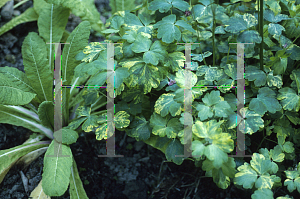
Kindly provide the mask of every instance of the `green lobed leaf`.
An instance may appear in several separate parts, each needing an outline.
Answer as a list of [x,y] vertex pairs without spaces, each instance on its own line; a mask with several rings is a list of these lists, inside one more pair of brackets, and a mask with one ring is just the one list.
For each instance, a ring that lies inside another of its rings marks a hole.
[[162,20],[158,22],[154,25],[154,28],[158,28],[157,32],[158,30],[157,38],[162,39],[163,42],[167,43],[171,43],[175,40],[179,41],[181,37],[181,32],[177,26],[176,25],[177,21],[175,24],[176,19],[176,15],[172,14],[162,18]]
[[[176,72],[176,78],[175,76],[176,84],[180,87],[186,89],[191,89],[197,82],[197,77],[193,72],[182,69],[180,69],[180,70]],[[188,81],[190,81],[190,85],[191,87],[186,86],[186,84],[188,84],[187,80]]]
[[246,70],[245,73],[245,79],[248,79],[250,81],[254,81],[255,86],[257,87],[264,86],[266,83],[266,75],[264,71],[262,71],[256,67],[254,66],[248,65],[250,66],[247,66],[245,70]]
[[249,105],[249,109],[253,110],[257,113],[261,115],[263,115],[268,111],[272,113],[275,113],[276,111],[280,111],[282,107],[276,98],[276,93],[268,87],[264,87],[259,89],[259,93],[257,96],[257,98],[252,98]]
[[[262,188],[264,189],[259,189],[255,191],[254,192],[251,196],[252,199],[262,199],[260,198],[269,199],[273,199],[274,197],[273,198],[273,194],[272,190],[271,190],[267,188]],[[281,198],[279,197],[277,197],[277,199]]]
[[253,26],[257,25],[258,22],[256,18],[252,15],[248,13],[243,14],[245,15],[240,15],[236,13],[234,13],[236,14],[225,22],[227,26],[226,26],[225,30],[228,32],[233,33],[237,33],[243,30],[245,30]]
[[228,133],[222,133],[222,129],[218,127],[225,121],[216,122],[216,120],[211,120],[207,122],[196,121],[195,123],[192,127],[192,131],[196,136],[200,138],[204,138],[203,144],[207,145],[204,150],[205,151],[200,151],[204,148],[201,145],[201,143],[193,141],[192,147],[196,149],[198,149],[196,153],[193,154],[198,156],[204,154],[207,158],[213,162],[213,166],[217,169],[221,167],[224,162],[227,162],[229,156],[225,153],[228,153],[232,151],[234,147],[233,145],[233,141]]
[[277,75],[275,76],[273,75],[273,71],[271,72],[267,75],[267,83],[269,87],[276,86],[274,87],[281,88],[283,84],[281,75]]
[[299,172],[297,171],[284,171],[288,179],[287,178],[284,182],[284,186],[287,186],[287,189],[290,191],[288,192],[293,192],[296,188],[299,193],[300,191],[300,181]]
[[272,35],[276,34],[277,35],[281,35],[283,30],[284,32],[285,30],[285,28],[279,24],[275,24],[271,23],[268,25],[268,32]]
[[149,137],[150,139],[151,131],[150,122],[146,120],[144,116],[135,116],[134,120],[131,122],[130,127],[132,129],[130,133],[130,136],[135,138],[138,141],[143,140],[143,141],[148,139]]
[[125,111],[121,111],[117,112],[114,116],[114,123],[116,128],[126,128],[128,125],[129,127],[130,121],[128,118],[131,116]]
[[181,104],[178,103],[174,101],[175,94],[168,93],[166,94],[162,94],[155,103],[155,104],[154,108],[156,113],[159,114],[163,117],[165,117],[169,112],[174,118],[176,115],[180,115],[181,111]]
[[44,163],[42,179],[42,186],[44,191],[46,195],[51,196],[59,196],[63,195],[69,186],[70,178],[72,163],[72,153],[70,147],[63,144],[56,142],[54,139],[49,146],[44,158]]
[[161,42],[157,40],[157,41],[154,42],[151,47],[149,51],[148,49],[145,53],[144,52],[143,59],[145,63],[150,63],[154,65],[157,65],[159,62],[160,61],[164,62],[166,55],[167,57],[167,53],[166,51],[161,44]]
[[172,6],[179,9],[179,10],[184,11],[188,9],[189,8],[189,4],[186,2],[182,0],[155,0],[149,3],[149,8],[147,9],[154,11],[159,10],[159,12],[164,13],[169,11]]
[[281,104],[284,110],[288,110],[290,111],[295,110],[293,111],[298,112],[300,108],[300,98],[293,89],[288,87],[283,87],[285,88],[280,89],[277,98],[279,100],[281,100]]
[[[129,29],[130,30],[125,32],[128,32],[130,36],[131,35],[137,34],[142,32],[145,33],[152,35],[153,31],[153,25],[150,25],[150,23],[155,22],[154,20],[154,16],[147,13],[142,13],[137,16],[134,14],[130,13],[126,13],[124,17],[124,19],[125,25],[124,23],[125,29]],[[119,19],[118,24],[121,24],[119,18],[116,19]]]
[[122,63],[124,68],[128,68],[130,76],[126,79],[125,83],[130,87],[134,87],[138,85],[142,88],[145,94],[151,91],[152,88],[156,88],[158,87],[160,83],[160,79],[162,79],[163,74],[167,74],[166,73],[165,69],[159,66],[154,66],[151,64],[146,64],[139,60],[133,60],[131,61],[126,61]]
[[213,91],[211,92],[206,94],[202,99],[204,105],[202,104],[197,105],[196,110],[199,111],[198,116],[199,117],[201,121],[205,120],[213,116],[214,115],[218,117],[227,117],[231,109],[230,105],[225,101],[220,99],[220,91]]
[[182,144],[176,139],[173,139],[168,145],[165,152],[166,157],[168,161],[173,161],[175,164],[180,165],[181,165],[184,159],[184,157],[176,157],[176,155],[179,156],[179,155],[183,156],[184,148]]
[[242,116],[244,114],[246,119],[245,120],[245,128],[246,129],[241,129],[242,125],[240,125],[240,130],[242,131],[244,130],[245,132],[245,134],[250,134],[250,135],[258,131],[259,129],[264,127],[264,120],[261,118],[262,116],[258,114],[253,111],[249,110],[246,106],[246,108],[242,108],[240,112]]
[[273,11],[271,10],[264,10],[264,16],[263,14],[264,19],[265,19],[270,22],[275,23],[277,23],[283,20],[289,19],[289,17],[287,15],[283,14],[278,14],[275,16]]

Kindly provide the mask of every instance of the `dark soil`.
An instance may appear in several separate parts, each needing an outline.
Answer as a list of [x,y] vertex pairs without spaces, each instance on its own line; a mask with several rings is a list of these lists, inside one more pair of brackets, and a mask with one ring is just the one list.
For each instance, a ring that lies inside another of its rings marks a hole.
[[[116,154],[124,155],[124,158],[99,158],[98,155],[106,154],[106,144],[105,140],[97,141],[94,133],[81,133],[77,142],[71,146],[72,152],[77,164],[78,170],[86,192],[89,198],[94,199],[114,199],[112,198],[123,199],[164,198],[206,199],[211,198],[239,198],[246,199],[251,197],[251,191],[245,190],[240,190],[231,184],[229,188],[225,190],[218,188],[211,178],[205,177],[205,172],[200,168],[194,167],[194,162],[187,160],[179,166],[171,162],[165,162],[166,159],[163,153],[149,146],[130,137],[126,136],[124,132],[116,131]],[[28,167],[22,170],[29,181],[28,186],[28,192],[26,192],[21,179],[20,172],[20,167],[15,166],[8,173],[0,185],[0,199],[27,199],[32,191],[38,184],[42,178],[43,162],[44,154],[38,158]],[[0,37],[0,67],[6,66],[15,67],[24,72],[21,51],[22,42],[29,32],[38,32],[36,21],[19,25]],[[31,131],[22,127],[13,126],[8,124],[0,124],[0,150],[6,149],[20,145],[33,133]],[[108,18],[110,9],[108,0],[96,0],[96,5],[102,16],[102,21]],[[71,15],[66,29],[71,32],[81,21],[78,17]],[[28,1],[17,9],[22,13],[28,8],[32,6],[32,2]],[[101,41],[105,39],[91,34],[89,42]],[[51,198],[65,199],[70,198],[68,190],[63,196]],[[8,22],[1,19],[0,26]]]

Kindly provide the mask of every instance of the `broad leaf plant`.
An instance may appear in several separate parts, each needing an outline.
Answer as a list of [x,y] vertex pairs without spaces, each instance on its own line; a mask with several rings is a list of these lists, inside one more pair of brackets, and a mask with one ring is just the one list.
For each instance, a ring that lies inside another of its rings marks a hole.
[[[232,183],[239,188],[252,189],[253,193],[251,198],[274,198],[274,190],[285,186],[289,192],[300,191],[300,164],[297,160],[300,142],[299,118],[300,100],[300,43],[298,39],[300,35],[299,19],[300,1],[283,0],[254,2],[233,0],[222,5],[212,0],[187,1],[179,0],[144,1],[140,6],[126,8],[115,1],[114,13],[105,24],[106,30],[101,32],[107,37],[103,42],[88,42],[91,27],[89,21],[84,21],[67,37],[62,56],[62,84],[71,85],[83,84],[100,86],[95,88],[71,89],[63,89],[63,117],[64,125],[61,139],[54,131],[54,103],[52,93],[54,63],[52,58],[53,48],[45,44],[63,41],[64,22],[49,25],[49,11],[38,18],[46,23],[38,23],[39,33],[29,33],[22,46],[25,74],[13,68],[5,67],[0,69],[0,113],[0,122],[26,127],[36,133],[25,144],[0,152],[0,181],[4,178],[10,167],[27,154],[48,147],[45,155],[42,188],[47,196],[61,196],[70,185],[70,198],[78,198],[76,194],[82,194],[79,198],[86,198],[69,145],[75,142],[80,132],[94,132],[97,140],[107,139],[107,126],[111,125],[138,141],[142,141],[162,151],[168,160],[180,165],[186,159],[194,161],[196,168],[201,167],[207,177],[211,177],[218,187],[225,189]],[[245,46],[244,54],[245,62],[245,101],[240,113],[245,116],[245,151],[252,155],[250,163],[243,158],[228,157],[235,154],[235,144],[237,140],[237,129],[241,120],[237,119],[237,96],[235,91],[237,76],[237,47],[228,43],[252,43]],[[115,79],[115,108],[114,123],[106,120],[106,90],[98,87],[106,85],[107,77],[113,75]],[[192,143],[190,150],[194,158],[175,157],[183,154],[185,144],[184,127],[186,116],[192,125],[191,139]],[[185,92],[185,76],[188,72],[190,77],[192,97],[192,114],[188,115],[184,114]],[[69,17],[59,10],[69,6],[68,1],[47,0],[45,3],[57,12],[53,19]],[[107,71],[107,43],[121,43],[115,46],[115,71]],[[176,43],[191,43],[191,72],[185,71],[185,46]],[[69,155],[69,158],[54,158],[48,157],[54,150],[54,143],[60,144],[63,155]],[[40,141],[46,137],[51,141]],[[291,198],[287,195],[279,198]]]

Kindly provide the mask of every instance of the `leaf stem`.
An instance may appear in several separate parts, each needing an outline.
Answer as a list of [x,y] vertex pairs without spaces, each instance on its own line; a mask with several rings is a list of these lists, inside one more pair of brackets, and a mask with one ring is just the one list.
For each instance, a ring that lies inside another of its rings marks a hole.
[[213,16],[213,30],[212,28],[213,35],[213,39],[212,37],[213,43],[213,68],[215,65],[215,30],[216,26],[215,15],[215,10],[216,6],[215,8],[216,5],[214,4],[210,6],[215,6],[212,8]]
[[21,5],[27,2],[28,1],[30,0],[25,0],[23,1],[22,1],[13,6],[13,9],[15,9]]

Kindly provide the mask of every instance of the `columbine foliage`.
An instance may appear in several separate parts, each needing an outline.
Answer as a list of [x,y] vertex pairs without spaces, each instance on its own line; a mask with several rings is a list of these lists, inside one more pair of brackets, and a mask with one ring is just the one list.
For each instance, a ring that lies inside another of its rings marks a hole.
[[[300,193],[299,172],[293,168],[298,164],[291,165],[286,161],[296,159],[295,147],[299,147],[300,134],[299,125],[300,94],[299,43],[296,43],[300,32],[299,21],[299,3],[282,0],[278,2],[267,1],[260,5],[264,13],[257,10],[258,2],[246,8],[237,3],[222,6],[208,0],[201,0],[193,6],[182,0],[154,0],[143,4],[131,10],[121,11],[119,2],[115,1],[114,13],[105,25],[108,29],[101,32],[107,36],[105,42],[87,42],[91,27],[95,30],[95,22],[82,21],[66,40],[70,44],[64,47],[62,60],[63,82],[69,84],[80,84],[106,86],[107,76],[114,76],[116,113],[113,122],[106,119],[106,110],[98,110],[106,105],[106,90],[101,88],[63,90],[63,119],[66,125],[53,135],[53,100],[51,96],[53,65],[47,67],[53,50],[44,44],[54,38],[61,41],[63,36],[62,31],[58,30],[51,34],[50,28],[60,29],[63,23],[56,27],[39,24],[40,35],[31,32],[26,38],[22,48],[26,75],[16,70],[5,67],[0,70],[0,91],[11,98],[0,98],[0,122],[23,126],[46,136],[52,140],[45,155],[61,152],[54,150],[56,145],[68,158],[44,157],[43,189],[48,196],[62,195],[70,184],[70,194],[73,198],[77,193],[73,190],[80,190],[81,198],[86,198],[69,145],[77,141],[78,132],[95,132],[97,140],[107,139],[107,126],[115,128],[162,151],[168,160],[180,165],[187,158],[175,157],[184,153],[186,121],[191,125],[191,146],[192,158],[220,188],[225,189],[233,182],[236,186],[254,190],[252,198],[273,198],[273,190],[281,185],[285,177],[284,185],[291,192],[297,189]],[[245,70],[245,105],[237,114],[237,101],[235,89],[237,77],[237,47],[228,43],[252,43],[244,47]],[[247,153],[253,154],[250,163],[228,156],[235,154],[236,129],[241,120],[240,115],[244,116],[245,128],[240,130],[245,132]],[[115,46],[115,71],[107,71],[107,47],[105,43],[109,42],[122,43]],[[186,70],[184,46],[175,43],[201,43],[191,45],[191,71]],[[81,8],[71,5],[69,1],[50,0],[46,2],[64,6],[81,14]],[[21,151],[20,156],[36,149],[24,144],[14,148]],[[2,175],[18,157],[13,157],[9,163],[0,166],[0,171]],[[192,101],[192,114],[185,113],[185,100]],[[277,145],[271,149],[261,148],[270,140]],[[6,158],[12,149],[0,151],[0,158]],[[191,99],[185,99],[186,89],[191,89]],[[260,136],[262,140],[251,140],[253,134]],[[186,88],[186,76],[191,86]],[[75,116],[69,119],[69,113],[73,111]],[[86,19],[91,21],[91,15],[86,14]],[[38,147],[42,147],[45,143],[37,142]],[[58,11],[63,8],[53,6]],[[262,17],[265,21],[260,25]]]

